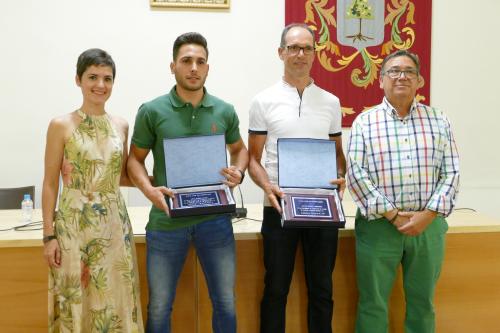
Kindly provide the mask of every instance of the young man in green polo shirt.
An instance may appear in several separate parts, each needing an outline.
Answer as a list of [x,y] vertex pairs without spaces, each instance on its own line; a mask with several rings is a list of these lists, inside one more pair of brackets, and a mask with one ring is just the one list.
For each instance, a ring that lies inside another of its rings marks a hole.
[[[172,191],[165,186],[166,178],[163,145],[163,139],[198,135],[225,134],[226,145],[230,155],[231,166],[222,170],[228,186],[233,187],[242,181],[248,162],[247,150],[239,133],[239,121],[233,106],[207,93],[204,84],[209,70],[207,42],[203,36],[197,33],[186,33],[176,38],[173,48],[173,60],[170,65],[171,71],[175,76],[176,84],[168,93],[142,105],[137,114],[127,167],[129,175],[134,183],[153,204],[146,229],[147,259],[147,269],[149,289],[147,332],[170,332],[170,319],[177,282],[185,260],[190,241],[194,244],[205,275],[213,307],[213,332],[218,333],[236,333],[236,326],[234,292],[235,270],[235,251],[233,230],[229,215],[211,215],[177,218],[171,219],[165,195],[173,197]],[[151,150],[154,158],[153,181],[149,179],[145,166],[145,159]]]

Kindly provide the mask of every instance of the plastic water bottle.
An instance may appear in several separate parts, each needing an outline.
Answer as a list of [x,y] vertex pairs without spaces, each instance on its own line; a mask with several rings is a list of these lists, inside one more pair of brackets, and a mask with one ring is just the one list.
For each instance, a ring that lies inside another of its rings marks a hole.
[[25,222],[30,222],[32,221],[33,211],[33,202],[31,198],[30,194],[25,194],[23,200],[21,204],[22,216],[22,221]]

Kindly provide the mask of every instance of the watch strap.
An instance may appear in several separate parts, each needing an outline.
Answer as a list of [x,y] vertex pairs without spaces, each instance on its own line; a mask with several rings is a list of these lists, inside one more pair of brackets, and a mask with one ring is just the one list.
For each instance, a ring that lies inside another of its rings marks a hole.
[[239,184],[243,184],[242,183],[245,177],[245,172],[239,169],[236,169],[240,172],[241,176],[241,179]]
[[52,240],[56,239],[58,238],[54,235],[47,235],[49,236],[44,236],[42,239],[42,240],[44,244]]

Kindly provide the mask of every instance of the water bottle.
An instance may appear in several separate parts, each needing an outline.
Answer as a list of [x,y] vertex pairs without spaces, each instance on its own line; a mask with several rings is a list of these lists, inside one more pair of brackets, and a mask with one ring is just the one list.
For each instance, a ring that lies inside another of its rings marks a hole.
[[30,194],[25,194],[23,200],[21,204],[22,216],[22,221],[27,223],[32,221],[33,211],[33,202],[31,198]]

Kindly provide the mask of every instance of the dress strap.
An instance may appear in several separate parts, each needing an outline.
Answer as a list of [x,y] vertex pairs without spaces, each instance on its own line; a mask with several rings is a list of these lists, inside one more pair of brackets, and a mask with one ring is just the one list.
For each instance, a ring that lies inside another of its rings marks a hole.
[[83,120],[90,119],[97,119],[95,120],[102,119],[107,119],[108,117],[107,113],[104,113],[100,115],[90,115],[84,112],[80,109],[79,110],[78,108],[77,113]]
[[83,120],[87,119],[88,115],[87,117],[87,114],[80,109],[79,110],[78,108],[77,113]]

